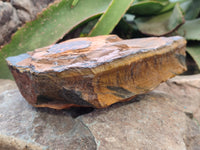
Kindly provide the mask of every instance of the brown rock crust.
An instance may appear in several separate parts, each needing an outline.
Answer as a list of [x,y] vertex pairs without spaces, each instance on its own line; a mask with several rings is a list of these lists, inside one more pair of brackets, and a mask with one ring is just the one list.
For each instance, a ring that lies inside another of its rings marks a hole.
[[130,100],[136,95],[148,92],[156,87],[161,83],[174,76],[181,73],[186,70],[185,61],[185,50],[186,42],[184,38],[176,36],[174,37],[158,37],[124,40],[121,39],[115,35],[110,35],[108,36],[103,36],[80,38],[70,40],[43,48],[37,49],[35,51],[13,57],[7,58],[8,65],[22,94],[29,103],[37,107],[48,107],[57,109],[61,109],[76,106],[103,108],[117,102]]

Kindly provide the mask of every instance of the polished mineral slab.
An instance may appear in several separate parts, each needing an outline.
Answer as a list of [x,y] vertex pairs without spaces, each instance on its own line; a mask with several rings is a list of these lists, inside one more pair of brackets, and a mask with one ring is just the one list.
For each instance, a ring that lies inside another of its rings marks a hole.
[[38,49],[32,52],[28,52],[17,56],[7,58],[8,65],[14,77],[18,87],[21,93],[28,102],[34,106],[39,107],[48,107],[58,109],[62,109],[72,107],[88,107],[103,108],[109,106],[114,103],[118,102],[131,100],[135,96],[150,91],[163,82],[186,70],[185,59],[186,40],[183,38],[178,36],[170,37],[155,37],[135,39],[123,40],[115,35],[110,35],[106,36],[102,36],[81,38],[72,39],[61,43]]

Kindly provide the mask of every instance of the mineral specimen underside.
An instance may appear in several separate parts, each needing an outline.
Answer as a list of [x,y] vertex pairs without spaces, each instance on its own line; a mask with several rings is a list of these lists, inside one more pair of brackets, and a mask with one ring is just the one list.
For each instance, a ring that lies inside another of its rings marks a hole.
[[127,40],[123,40],[114,35],[110,35],[106,36],[102,36],[82,38],[72,39],[61,43],[38,49],[32,52],[30,52],[16,56],[7,58],[8,65],[14,77],[18,87],[21,93],[29,103],[37,107],[48,107],[58,109],[80,106],[85,107],[103,108],[117,102],[130,100],[136,95],[148,92],[156,87],[162,82],[179,74],[186,70],[185,61],[185,51],[186,41],[181,37],[176,36],[172,37],[156,37],[136,39]]

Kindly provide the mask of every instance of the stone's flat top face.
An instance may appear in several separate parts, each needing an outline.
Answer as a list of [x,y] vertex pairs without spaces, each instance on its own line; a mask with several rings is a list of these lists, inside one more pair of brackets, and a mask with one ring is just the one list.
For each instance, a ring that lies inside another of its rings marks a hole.
[[[152,52],[154,51],[170,45],[174,42],[184,40],[182,37],[177,36],[168,38],[162,37],[156,37],[136,39],[127,40],[123,40],[118,37],[114,35],[110,35],[108,36],[99,36],[95,37],[79,38],[66,41],[59,44],[52,45],[47,47],[38,49],[32,52],[28,52],[28,54],[23,54],[18,56],[12,57],[7,58],[8,63],[11,65],[24,68],[28,68],[35,72],[51,71],[55,71],[60,72],[66,69],[79,68],[92,68],[107,63],[111,62],[118,59],[126,57],[134,54],[137,58],[137,54]],[[182,43],[185,44],[185,42]]]
[[50,47],[47,51],[48,52],[50,53],[48,54],[56,54],[68,51],[68,50],[72,50],[83,49],[89,47],[91,43],[90,41],[80,41],[82,40],[78,41],[66,42],[64,43],[56,44]]
[[17,56],[9,57],[8,56],[7,61],[9,61],[12,65],[17,66],[18,66],[18,62],[19,63],[26,59],[30,57],[30,55],[25,53],[26,54],[21,54]]

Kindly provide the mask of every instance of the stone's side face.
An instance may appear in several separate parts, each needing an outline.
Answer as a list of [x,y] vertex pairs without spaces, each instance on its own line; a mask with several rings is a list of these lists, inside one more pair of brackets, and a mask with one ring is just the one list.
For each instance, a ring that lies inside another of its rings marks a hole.
[[7,58],[7,62],[21,92],[28,102],[37,107],[49,107],[57,109],[61,109],[76,106],[103,108],[117,102],[129,100],[136,95],[148,92],[156,87],[161,83],[174,76],[181,73],[186,70],[185,61],[185,51],[186,41],[181,37],[158,37],[127,40],[123,40],[113,34],[108,36],[102,36],[83,38],[72,39],[55,45],[51,45],[47,47],[41,48],[27,54]]

